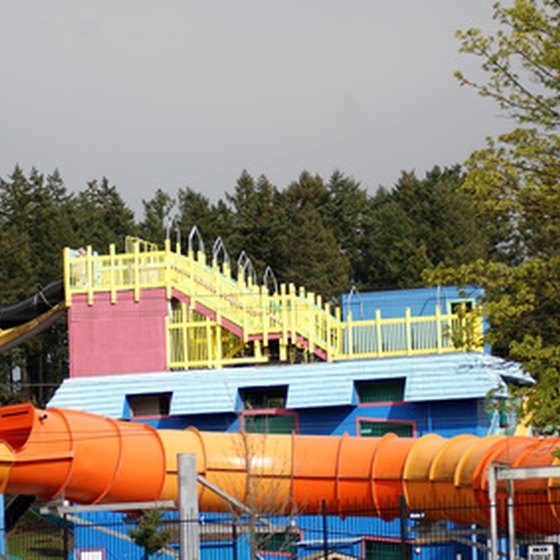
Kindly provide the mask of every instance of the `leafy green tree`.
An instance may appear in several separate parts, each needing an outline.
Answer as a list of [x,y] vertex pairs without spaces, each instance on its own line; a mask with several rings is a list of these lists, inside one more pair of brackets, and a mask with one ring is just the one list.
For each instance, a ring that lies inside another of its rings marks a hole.
[[489,337],[496,351],[505,356],[519,359],[536,378],[537,384],[526,391],[526,408],[535,427],[560,424],[559,408],[550,404],[560,400],[560,372],[558,366],[560,342],[560,301],[558,297],[560,272],[560,167],[557,156],[560,146],[558,134],[560,93],[560,4],[551,0],[515,0],[512,5],[494,4],[494,17],[499,27],[496,33],[486,35],[476,28],[458,32],[462,51],[479,57],[487,78],[479,84],[458,72],[457,77],[462,84],[473,87],[483,96],[494,100],[509,116],[517,128],[488,142],[486,146],[472,154],[467,163],[468,173],[464,188],[483,217],[492,236],[492,262],[484,261],[452,270],[437,270],[431,277],[433,281],[478,282],[486,291],[485,304],[491,327]]

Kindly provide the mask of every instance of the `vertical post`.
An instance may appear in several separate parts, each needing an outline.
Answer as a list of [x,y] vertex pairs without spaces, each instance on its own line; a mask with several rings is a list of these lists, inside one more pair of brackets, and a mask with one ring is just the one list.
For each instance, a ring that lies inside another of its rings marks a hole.
[[166,297],[168,300],[171,299],[172,291],[171,265],[171,250],[170,239],[166,237],[164,244],[164,275],[165,281]]
[[411,324],[411,312],[410,307],[406,307],[406,342],[407,348],[406,346],[407,355],[410,355],[412,352],[412,347]]
[[88,245],[86,249],[86,263],[87,285],[87,297],[89,306],[93,305],[93,281],[94,277],[93,272],[93,264],[92,260],[93,258],[93,254],[91,245]]
[[487,474],[489,498],[490,516],[490,541],[491,560],[498,560],[498,534],[497,511],[496,493],[497,489],[497,477],[496,473],[497,465],[493,464],[488,468]]
[[134,275],[134,301],[138,302],[140,298],[140,260],[139,243],[135,242],[133,246],[134,250],[134,267],[133,271]]
[[180,556],[181,560],[200,560],[200,541],[198,517],[197,477],[196,462],[196,455],[191,453],[178,454],[178,485],[180,524]]
[[68,560],[69,556],[69,532],[67,515],[65,512],[63,515],[63,556],[64,560]]
[[353,343],[353,333],[352,312],[348,310],[347,317],[347,327],[348,331],[347,342],[348,344],[347,353],[350,357],[354,354]]
[[437,353],[441,353],[442,349],[442,332],[441,313],[441,309],[440,305],[436,305],[436,347]]
[[280,361],[285,362],[288,358],[288,334],[287,315],[286,284],[282,283],[280,286],[280,313],[282,329],[282,336],[280,344]]
[[401,560],[408,560],[407,549],[407,544],[406,540],[407,534],[407,510],[406,503],[404,495],[400,495],[400,522],[401,544]]
[[515,523],[514,500],[514,488],[512,480],[507,480],[507,515],[509,551],[509,559],[515,560],[516,539],[515,532]]
[[70,251],[69,247],[65,247],[63,251],[64,273],[64,285],[65,303],[66,307],[70,307],[71,303],[71,285],[70,262]]
[[323,541],[323,556],[324,560],[328,560],[329,551],[328,536],[327,514],[326,511],[326,504],[325,500],[322,500],[322,519]]
[[236,518],[234,515],[232,518],[232,560],[238,560],[237,543],[238,538],[237,533],[237,523]]
[[333,343],[333,337],[331,336],[332,322],[331,307],[329,302],[326,302],[325,307],[325,334],[327,357],[327,362],[333,362],[335,355],[335,349]]
[[378,309],[376,309],[375,314],[376,329],[377,335],[378,357],[382,357],[383,351],[383,336],[381,324],[381,311]]
[[115,261],[116,253],[115,244],[111,243],[109,247],[110,259],[110,283],[111,301],[112,305],[116,303],[116,272],[115,270],[116,266]]

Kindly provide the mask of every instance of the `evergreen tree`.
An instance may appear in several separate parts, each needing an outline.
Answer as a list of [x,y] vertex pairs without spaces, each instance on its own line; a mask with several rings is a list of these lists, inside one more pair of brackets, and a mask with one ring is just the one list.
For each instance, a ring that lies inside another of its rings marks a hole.
[[233,227],[231,235],[228,239],[228,244],[237,257],[243,250],[248,254],[254,265],[258,274],[262,274],[268,265],[275,271],[280,266],[279,251],[279,245],[282,240],[282,231],[284,227],[283,211],[281,206],[280,193],[268,180],[265,176],[261,176],[255,181],[245,170],[238,179],[233,195],[227,195],[227,199],[233,208],[232,221]]
[[202,236],[206,249],[207,256],[210,258],[211,248],[216,238],[221,236],[226,242],[228,233],[231,228],[229,211],[222,202],[217,206],[213,206],[207,197],[188,187],[179,190],[178,197],[178,204],[177,225],[184,241],[187,237],[195,225]]
[[360,284],[368,288],[378,289],[418,287],[424,285],[423,270],[445,263],[452,265],[459,264],[485,257],[488,251],[488,242],[478,215],[471,206],[469,199],[461,190],[464,179],[459,167],[441,170],[437,165],[422,179],[418,179],[414,173],[403,173],[392,192],[381,188],[372,200],[372,209],[367,217],[363,242],[364,265],[361,269]]
[[351,275],[353,283],[359,283],[363,276],[364,263],[363,252],[363,242],[365,234],[365,227],[371,211],[370,199],[365,189],[361,188],[360,183],[351,178],[347,177],[339,171],[335,171],[331,176],[327,185],[328,195],[328,201],[325,206],[324,216],[325,224],[333,233],[337,242],[343,253],[349,260],[352,271]]
[[[4,257],[0,263],[0,281],[3,287],[0,297],[0,304],[11,304],[30,296],[51,282],[62,277],[62,249],[73,237],[68,215],[69,198],[59,173],[55,171],[45,179],[44,175],[33,168],[28,178],[20,167],[16,167],[9,180],[0,180],[0,248]],[[67,372],[67,331],[65,323],[61,322],[12,351],[3,355],[0,360],[1,375],[9,388],[12,375],[15,371],[19,371],[23,390],[26,396],[44,405],[54,389]]]
[[167,236],[172,236],[171,229],[175,227],[172,219],[172,215],[176,202],[168,193],[158,189],[150,201],[142,200],[144,212],[143,220],[139,225],[139,235],[144,239],[162,246]]
[[115,186],[111,186],[108,179],[104,177],[101,181],[94,180],[89,182],[86,189],[78,194],[74,199],[70,207],[72,224],[75,234],[75,244],[83,246],[89,245],[101,253],[105,253],[111,243],[116,243],[118,250],[123,250],[126,236],[136,235],[137,231],[134,218],[134,213],[128,207]]
[[310,207],[305,208],[288,210],[290,225],[284,232],[285,240],[282,245],[285,251],[283,268],[278,271],[279,279],[285,282],[290,282],[321,295],[326,298],[336,298],[349,289],[349,275],[350,269],[348,261],[341,252],[331,231],[324,227],[318,211]]

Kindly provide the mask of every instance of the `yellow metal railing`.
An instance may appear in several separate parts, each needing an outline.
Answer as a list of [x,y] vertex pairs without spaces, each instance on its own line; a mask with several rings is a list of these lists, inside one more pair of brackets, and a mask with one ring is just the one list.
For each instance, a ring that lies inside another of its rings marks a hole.
[[[95,293],[110,292],[112,302],[117,302],[119,292],[132,291],[137,302],[143,290],[162,287],[171,301],[174,289],[185,296],[189,304],[176,305],[168,318],[168,364],[171,369],[188,369],[202,367],[221,367],[235,363],[253,363],[267,360],[266,349],[271,339],[278,339],[280,361],[288,360],[289,349],[296,346],[327,361],[450,352],[461,350],[480,350],[482,346],[482,325],[479,317],[442,314],[438,307],[434,316],[411,317],[409,310],[404,318],[384,319],[378,310],[375,319],[354,321],[350,315],[342,322],[339,309],[332,310],[319,296],[290,284],[281,284],[277,293],[269,294],[268,289],[241,278],[234,279],[226,264],[207,263],[204,252],[181,254],[179,245],[174,252],[168,240],[162,251],[152,244],[130,237],[126,244],[127,253],[117,254],[112,244],[107,255],[96,255],[90,247],[79,251],[65,250],[64,262],[66,305],[71,305],[73,295],[86,294],[89,305],[93,304]],[[246,356],[249,345],[253,350]]]

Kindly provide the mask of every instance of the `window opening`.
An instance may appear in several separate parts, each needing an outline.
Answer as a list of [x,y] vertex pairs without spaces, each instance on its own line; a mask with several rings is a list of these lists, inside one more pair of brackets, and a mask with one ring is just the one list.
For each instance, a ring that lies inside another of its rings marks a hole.
[[136,395],[127,395],[126,397],[129,408],[130,409],[131,417],[152,416],[168,416],[170,412],[171,397],[172,393],[168,392],[166,393],[159,393]]
[[381,437],[388,433],[394,433],[400,437],[414,437],[414,424],[407,422],[375,421],[361,420],[359,422],[359,435],[362,437]]
[[451,314],[457,314],[461,312],[465,312],[470,313],[474,308],[475,300],[471,298],[466,298],[462,299],[456,299],[448,301],[448,312]]
[[288,386],[276,386],[274,387],[270,387],[250,388],[240,389],[240,394],[244,410],[272,409],[285,408],[286,406]]
[[297,415],[294,413],[252,413],[243,415],[243,430],[248,433],[286,434],[297,433]]
[[405,378],[397,379],[377,381],[357,382],[356,387],[359,404],[379,402],[392,402],[404,400],[404,396]]

